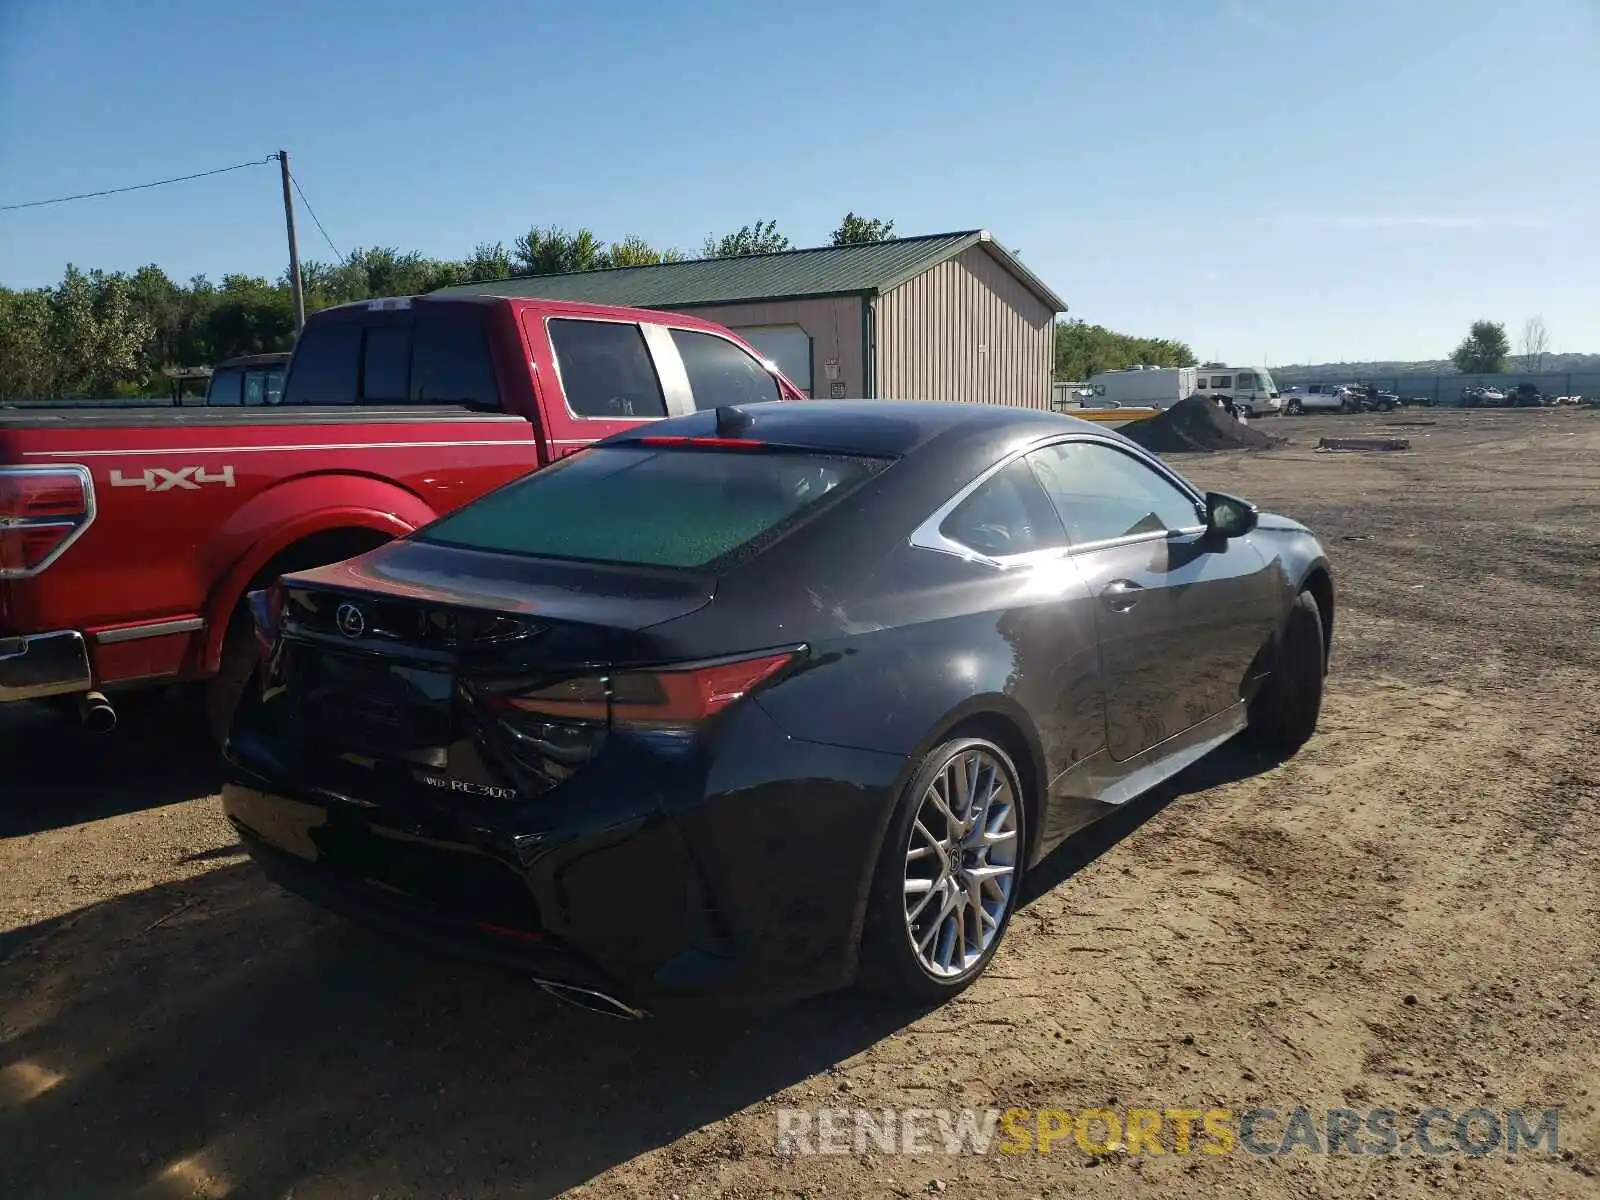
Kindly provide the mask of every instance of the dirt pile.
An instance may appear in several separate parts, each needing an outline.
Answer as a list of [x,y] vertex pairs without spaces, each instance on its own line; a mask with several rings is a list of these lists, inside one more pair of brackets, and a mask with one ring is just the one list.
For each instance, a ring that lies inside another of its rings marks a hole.
[[1266,434],[1253,426],[1242,423],[1207,399],[1193,395],[1152,418],[1121,426],[1119,431],[1148,450],[1158,453],[1244,449],[1266,449],[1284,444],[1285,439]]

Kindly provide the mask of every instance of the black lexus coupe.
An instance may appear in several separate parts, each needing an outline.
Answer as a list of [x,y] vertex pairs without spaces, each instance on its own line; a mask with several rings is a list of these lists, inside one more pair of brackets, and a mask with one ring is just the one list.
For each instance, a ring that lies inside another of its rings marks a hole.
[[1332,577],[1321,546],[1306,527],[1227,495],[1203,492],[1120,434],[1058,414],[989,405],[855,401],[756,405],[665,419],[607,440],[507,485],[401,540],[342,564],[293,575],[253,599],[263,663],[229,737],[225,810],[267,875],[320,904],[436,948],[511,964],[568,999],[627,1016],[706,995],[788,998],[858,982],[924,1003],[957,993],[984,970],[1005,931],[1027,870],[1074,832],[1244,731],[1290,752],[1313,735],[1335,616]]

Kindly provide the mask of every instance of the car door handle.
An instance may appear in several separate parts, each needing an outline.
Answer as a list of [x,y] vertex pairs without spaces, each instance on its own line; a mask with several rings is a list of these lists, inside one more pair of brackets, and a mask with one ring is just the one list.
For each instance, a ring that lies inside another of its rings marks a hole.
[[1102,591],[1102,598],[1114,611],[1123,612],[1132,608],[1138,601],[1143,589],[1142,585],[1127,579],[1118,579],[1109,583]]

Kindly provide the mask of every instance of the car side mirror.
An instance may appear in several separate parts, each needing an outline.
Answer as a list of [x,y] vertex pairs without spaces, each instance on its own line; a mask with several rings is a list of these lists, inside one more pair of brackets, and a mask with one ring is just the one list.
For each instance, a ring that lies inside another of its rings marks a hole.
[[1248,534],[1257,528],[1259,510],[1254,504],[1238,497],[1218,492],[1208,492],[1205,497],[1207,530],[1212,535],[1226,539],[1236,538]]

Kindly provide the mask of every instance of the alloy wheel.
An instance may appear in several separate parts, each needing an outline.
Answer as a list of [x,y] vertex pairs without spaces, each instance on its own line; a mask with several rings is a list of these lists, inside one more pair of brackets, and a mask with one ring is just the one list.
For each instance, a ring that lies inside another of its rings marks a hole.
[[979,968],[1000,932],[1016,880],[1019,845],[1018,799],[1007,769],[991,750],[974,746],[954,756],[923,793],[912,824],[905,856],[905,921],[910,943],[923,970],[939,980],[955,980]]

